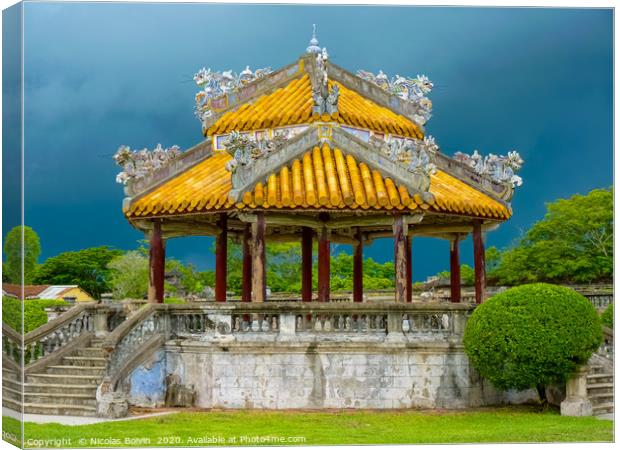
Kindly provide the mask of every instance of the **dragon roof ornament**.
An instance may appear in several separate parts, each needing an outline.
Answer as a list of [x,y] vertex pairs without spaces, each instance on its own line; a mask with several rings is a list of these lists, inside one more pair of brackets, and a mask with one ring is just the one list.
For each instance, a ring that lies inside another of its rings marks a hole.
[[117,183],[125,185],[129,182],[143,178],[151,174],[165,165],[171,160],[179,157],[182,153],[179,147],[175,145],[168,148],[163,148],[160,143],[151,151],[145,148],[138,151],[131,150],[129,146],[121,145],[113,157],[115,161],[123,170],[117,174],[116,181]]
[[270,67],[255,70],[251,71],[248,65],[244,70],[237,74],[231,70],[220,72],[211,71],[211,69],[202,68],[195,74],[193,78],[195,82],[201,89],[195,96],[195,116],[204,124],[205,120],[213,115],[210,100],[235,91],[256,80],[263,78],[273,72]]
[[255,138],[248,135],[233,131],[224,143],[225,150],[234,158],[227,162],[225,167],[232,175],[232,180],[233,186],[237,186],[248,177],[254,162],[258,159],[266,156],[281,149],[285,144],[287,139],[284,135],[276,132],[272,138]]
[[479,175],[487,176],[494,181],[502,184],[506,184],[512,187],[523,185],[523,179],[515,174],[522,166],[524,162],[517,151],[509,151],[507,155],[499,155],[491,154],[484,156],[480,155],[476,149],[472,155],[456,152],[454,155],[454,159],[471,167]]
[[381,69],[377,75],[364,70],[357,70],[357,76],[376,85],[389,93],[418,106],[418,113],[414,119],[421,125],[426,124],[432,115],[432,101],[425,95],[429,94],[434,86],[426,75],[419,75],[415,78],[408,78],[397,75],[390,79]]
[[436,173],[436,154],[440,150],[433,136],[426,136],[423,140],[415,139],[403,139],[391,137],[387,140],[377,138],[373,136],[371,140],[380,150],[383,155],[392,161],[404,165],[410,172],[421,172],[427,175],[431,175]]

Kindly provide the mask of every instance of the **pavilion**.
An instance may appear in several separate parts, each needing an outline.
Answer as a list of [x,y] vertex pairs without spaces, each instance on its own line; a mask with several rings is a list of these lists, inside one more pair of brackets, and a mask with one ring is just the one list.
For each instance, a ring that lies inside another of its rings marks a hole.
[[412,236],[429,236],[450,240],[451,301],[460,302],[459,242],[471,232],[473,236],[476,303],[482,302],[485,295],[485,267],[483,233],[510,218],[513,189],[522,180],[513,173],[523,164],[516,151],[504,156],[457,153],[453,158],[443,153],[433,138],[425,134],[424,125],[430,117],[432,103],[426,96],[433,84],[424,76],[389,79],[382,71],[377,76],[363,71],[353,74],[332,63],[314,35],[306,52],[295,62],[279,70],[263,69],[252,72],[247,68],[240,75],[203,69],[194,77],[201,90],[196,97],[196,113],[202,123],[205,140],[186,152],[158,147],[154,152],[134,152],[123,146],[114,158],[124,169],[118,180],[126,185],[123,212],[132,226],[150,235],[150,302],[163,302],[164,292],[165,239],[194,235],[216,236],[215,301],[226,302],[227,242],[230,237],[243,243],[243,302],[262,302],[266,301],[265,246],[268,241],[301,241],[301,301],[312,302],[312,256],[314,239],[318,242],[318,302],[330,301],[330,241],[354,246],[353,301],[363,301],[362,248],[377,238],[394,238],[395,302],[412,302],[412,259],[411,248]]

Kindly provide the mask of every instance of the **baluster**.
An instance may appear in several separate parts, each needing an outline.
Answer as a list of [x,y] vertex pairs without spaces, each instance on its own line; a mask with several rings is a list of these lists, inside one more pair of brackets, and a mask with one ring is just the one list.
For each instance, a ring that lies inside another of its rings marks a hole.
[[296,316],[295,321],[295,331],[298,332],[303,331],[303,324],[301,316]]
[[403,322],[402,329],[404,330],[402,331],[406,333],[410,331],[411,327],[409,316],[408,314],[403,314]]
[[362,326],[362,331],[365,332],[369,332],[370,330],[370,318],[368,315],[364,315],[364,320]]
[[319,318],[317,315],[313,315],[311,319],[312,321],[312,327],[314,331],[321,331],[321,326]]
[[345,317],[345,331],[351,331],[351,319],[350,315],[347,314]]

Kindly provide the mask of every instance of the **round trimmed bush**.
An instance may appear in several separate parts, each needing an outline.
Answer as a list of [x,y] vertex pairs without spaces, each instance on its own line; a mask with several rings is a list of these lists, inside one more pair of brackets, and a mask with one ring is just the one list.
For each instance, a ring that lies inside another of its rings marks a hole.
[[613,328],[613,320],[614,316],[613,309],[613,303],[612,303],[608,305],[608,306],[605,310],[601,316],[601,320],[603,324],[604,325],[610,328]]
[[497,388],[522,390],[535,387],[544,401],[544,386],[564,382],[574,373],[579,366],[585,363],[602,342],[602,331],[600,319],[595,309],[586,298],[569,288],[541,283],[515,287],[494,296],[476,308],[468,321],[464,335],[465,350],[473,366]]

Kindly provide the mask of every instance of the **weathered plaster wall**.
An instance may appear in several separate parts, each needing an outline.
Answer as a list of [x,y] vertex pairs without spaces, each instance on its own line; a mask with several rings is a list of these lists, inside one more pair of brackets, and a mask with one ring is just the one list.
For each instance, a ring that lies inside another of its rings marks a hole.
[[360,342],[350,338],[341,338],[336,342],[296,341],[282,342],[274,339],[222,342],[193,340],[171,341],[167,343],[164,357],[160,351],[152,361],[134,371],[131,376],[130,402],[135,405],[148,405],[164,401],[165,377],[168,373],[177,374],[184,385],[193,385],[196,391],[196,406],[206,408],[247,408],[270,409],[309,408],[461,408],[501,402],[501,395],[484,382],[471,367],[461,347],[448,342],[428,342],[424,343],[392,342],[382,339],[369,342]]
[[136,406],[149,407],[162,406],[165,400],[167,367],[166,366],[166,351],[163,349],[158,351],[147,361],[139,367],[135,369],[123,384],[123,390],[129,393],[130,404]]

